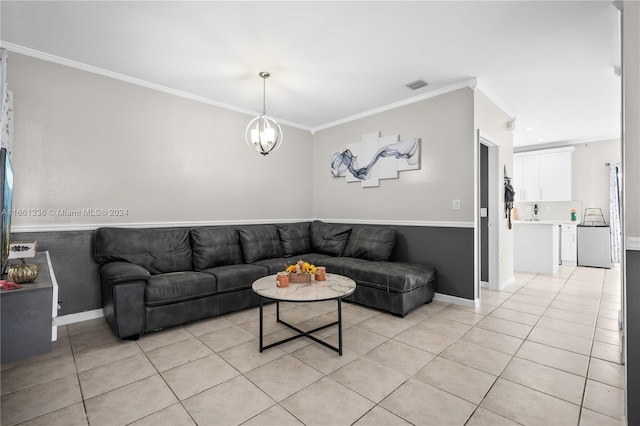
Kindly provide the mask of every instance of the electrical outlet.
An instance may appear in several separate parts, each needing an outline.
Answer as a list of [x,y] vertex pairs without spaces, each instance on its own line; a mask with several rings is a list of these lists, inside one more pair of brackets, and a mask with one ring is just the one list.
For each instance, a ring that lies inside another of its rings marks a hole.
[[551,206],[546,206],[546,212],[551,212]]
[[453,210],[460,210],[460,200],[458,199],[454,199],[453,202]]

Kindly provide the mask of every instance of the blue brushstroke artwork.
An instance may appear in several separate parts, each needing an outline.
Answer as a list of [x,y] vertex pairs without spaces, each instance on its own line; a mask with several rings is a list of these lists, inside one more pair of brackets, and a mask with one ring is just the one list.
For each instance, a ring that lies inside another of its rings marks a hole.
[[[333,153],[331,163],[331,172],[334,177],[347,177],[347,182],[360,181],[363,187],[378,186],[378,179],[398,178],[398,171],[405,170],[419,169],[419,156],[420,139],[417,138],[399,141],[399,135],[381,138],[378,133],[363,135],[362,142],[357,144],[350,144],[345,151]],[[367,164],[360,164],[361,159],[370,159]],[[389,141],[395,137],[396,143],[384,143]],[[367,157],[366,152],[374,152]]]

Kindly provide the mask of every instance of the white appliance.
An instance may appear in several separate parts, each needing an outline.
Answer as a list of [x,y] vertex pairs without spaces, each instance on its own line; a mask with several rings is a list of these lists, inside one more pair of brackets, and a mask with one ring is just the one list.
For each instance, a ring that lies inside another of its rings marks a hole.
[[595,226],[581,225],[577,225],[577,262],[578,266],[587,266],[594,267],[611,268],[611,254],[610,231],[610,227],[606,225]]

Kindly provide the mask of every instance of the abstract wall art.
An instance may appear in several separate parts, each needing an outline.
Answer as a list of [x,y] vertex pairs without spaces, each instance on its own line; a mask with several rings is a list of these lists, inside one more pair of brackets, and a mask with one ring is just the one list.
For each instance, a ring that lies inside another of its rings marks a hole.
[[356,143],[348,144],[346,151],[333,153],[331,161],[331,172],[334,177],[345,177],[347,182],[360,182],[362,187],[378,187],[380,179],[397,179],[400,171],[420,169],[420,138],[401,140],[399,135],[395,135],[380,137],[380,131],[362,135],[361,141]]

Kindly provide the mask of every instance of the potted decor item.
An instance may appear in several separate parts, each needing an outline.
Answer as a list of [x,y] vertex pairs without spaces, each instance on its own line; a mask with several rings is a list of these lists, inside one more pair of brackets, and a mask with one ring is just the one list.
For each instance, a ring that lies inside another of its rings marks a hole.
[[276,278],[276,283],[277,287],[288,287],[289,285],[289,273],[285,271],[286,272],[278,272]]
[[288,266],[285,271],[289,273],[289,282],[294,283],[311,283],[311,275],[316,274],[317,269],[315,265],[309,263],[302,260],[299,260],[296,264]]
[[315,274],[315,280],[318,281],[325,281],[326,279],[326,267],[320,266],[318,266]]

